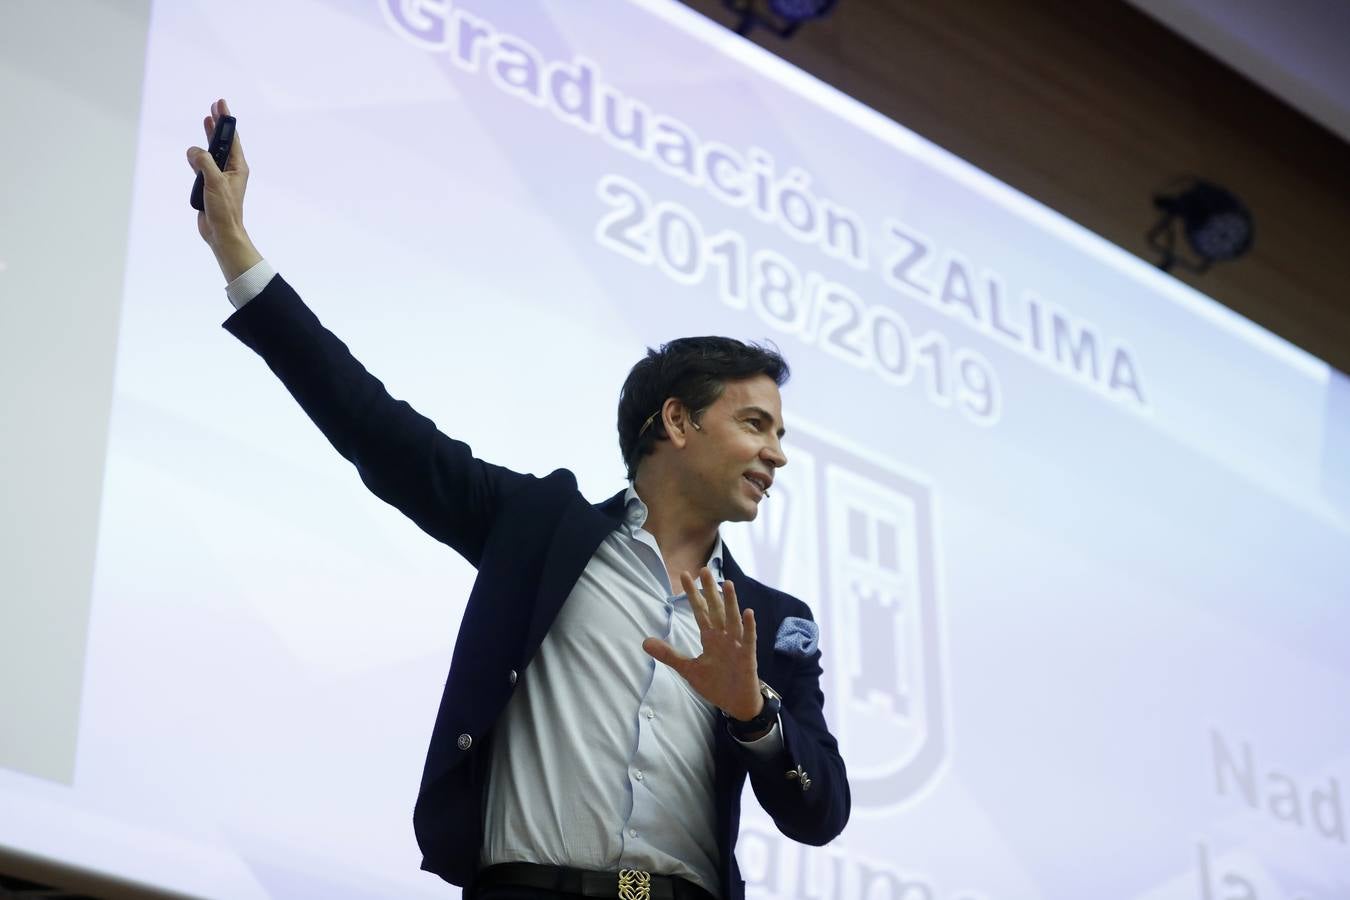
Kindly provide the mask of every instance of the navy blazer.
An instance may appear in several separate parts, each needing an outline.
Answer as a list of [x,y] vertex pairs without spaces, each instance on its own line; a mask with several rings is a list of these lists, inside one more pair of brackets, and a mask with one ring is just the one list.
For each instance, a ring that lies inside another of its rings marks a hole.
[[[521,474],[473,457],[470,446],[446,436],[405,402],[393,399],[307,307],[280,276],[224,323],[227,330],[259,354],[330,442],[355,467],[368,488],[479,570],[464,615],[430,742],[414,814],[414,827],[423,856],[422,867],[459,886],[473,883],[483,841],[483,806],[493,730],[514,688],[513,672],[525,671],[568,594],[604,537],[620,524],[623,492],[596,506],[584,500],[571,473],[563,468],[543,477]],[[841,833],[850,813],[850,796],[844,764],[824,719],[819,650],[805,658],[774,652],[774,637],[785,616],[812,617],[804,602],[746,577],[724,547],[723,574],[736,584],[740,606],[756,610],[759,675],[783,696],[781,723],[784,750],[779,759],[762,760],[734,740],[723,726],[716,728],[714,797],[722,893],[725,900],[742,900],[745,891],[734,856],[744,781],[748,775],[757,799],[784,835],[803,843],[823,845]]]

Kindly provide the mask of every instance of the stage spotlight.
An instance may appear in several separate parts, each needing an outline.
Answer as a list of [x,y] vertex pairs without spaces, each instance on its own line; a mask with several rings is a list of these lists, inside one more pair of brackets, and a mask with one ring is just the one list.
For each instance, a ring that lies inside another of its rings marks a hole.
[[837,0],[723,0],[724,5],[739,18],[735,29],[738,34],[746,35],[756,26],[762,26],[784,39],[790,38],[804,22],[825,17],[832,9]]
[[[1187,178],[1179,189],[1154,195],[1154,204],[1162,213],[1160,220],[1147,234],[1151,246],[1163,255],[1158,267],[1167,272],[1176,264],[1197,273],[1205,272],[1213,263],[1235,259],[1250,251],[1254,237],[1254,224],[1250,212],[1238,198],[1224,188],[1197,178]],[[1181,257],[1175,250],[1177,222],[1199,263]]]

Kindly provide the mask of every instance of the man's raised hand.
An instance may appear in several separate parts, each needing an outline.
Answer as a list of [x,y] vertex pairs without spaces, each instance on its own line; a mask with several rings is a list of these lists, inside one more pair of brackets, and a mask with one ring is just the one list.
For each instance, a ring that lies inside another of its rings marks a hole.
[[700,628],[702,652],[696,659],[682,655],[666,641],[651,637],[644,640],[643,649],[655,659],[668,665],[683,677],[699,695],[735,719],[749,720],[759,713],[763,702],[757,673],[755,625],[753,609],[740,610],[732,581],[724,581],[720,593],[709,569],[705,567],[700,572],[702,591],[688,572],[681,573],[681,582]]
[[[249,172],[239,136],[236,130],[228,161],[222,173],[206,149],[194,146],[187,149],[187,160],[194,172],[201,172],[204,180],[203,202],[204,210],[197,214],[198,229],[201,236],[211,248],[227,281],[231,281],[263,258],[253,246],[243,225],[243,203]],[[203,124],[208,144],[214,132],[217,117],[231,114],[225,99],[220,99],[211,105],[210,115],[204,118]]]

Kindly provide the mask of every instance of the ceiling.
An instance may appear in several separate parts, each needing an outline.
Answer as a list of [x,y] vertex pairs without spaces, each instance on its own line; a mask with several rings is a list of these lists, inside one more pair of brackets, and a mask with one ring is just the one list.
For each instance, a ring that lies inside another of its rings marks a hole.
[[1126,0],[1135,6],[1349,142],[1350,138],[1350,10],[1350,0],[1282,0],[1276,4],[1266,0]]

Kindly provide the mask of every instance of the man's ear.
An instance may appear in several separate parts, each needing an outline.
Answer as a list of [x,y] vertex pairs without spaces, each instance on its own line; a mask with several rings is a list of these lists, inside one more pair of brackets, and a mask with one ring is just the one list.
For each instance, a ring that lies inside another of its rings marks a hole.
[[688,441],[687,431],[691,425],[691,420],[686,406],[678,397],[668,397],[662,405],[662,420],[668,438],[675,448],[682,449]]

